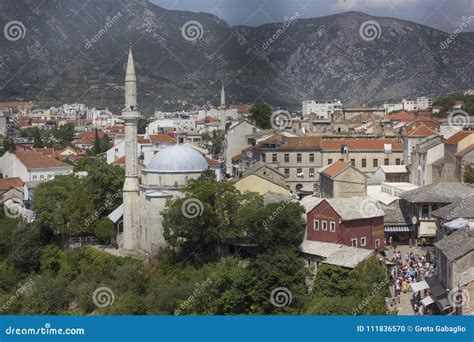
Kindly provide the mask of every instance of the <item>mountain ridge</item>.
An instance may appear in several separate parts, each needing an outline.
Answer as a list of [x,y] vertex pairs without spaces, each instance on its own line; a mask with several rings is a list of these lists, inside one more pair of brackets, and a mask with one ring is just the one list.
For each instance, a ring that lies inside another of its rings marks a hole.
[[[25,38],[14,41],[0,38],[0,100],[23,98],[29,100],[58,102],[85,102],[92,105],[120,110],[123,99],[123,77],[128,41],[132,42],[139,81],[139,102],[148,113],[156,107],[164,110],[179,106],[179,99],[204,106],[208,101],[217,106],[221,83],[225,84],[228,103],[264,100],[276,106],[299,106],[301,100],[316,98],[339,98],[349,104],[368,102],[377,103],[409,96],[427,95],[435,97],[473,87],[474,46],[471,32],[461,34],[444,50],[439,45],[448,38],[449,34],[423,25],[399,19],[370,16],[361,12],[349,12],[316,18],[295,19],[268,48],[262,49],[262,43],[269,39],[284,23],[270,23],[255,27],[230,25],[210,13],[168,10],[144,0],[123,1],[94,0],[83,5],[71,0],[53,0],[38,6],[31,0],[8,0],[0,4],[0,19],[3,24],[15,20],[22,22],[26,29]],[[359,34],[360,25],[368,21],[375,21],[380,24],[381,32],[377,39],[364,41]],[[197,40],[184,36],[183,27],[188,22],[197,22],[202,29]],[[98,35],[108,22],[112,23],[88,49],[87,42]]]

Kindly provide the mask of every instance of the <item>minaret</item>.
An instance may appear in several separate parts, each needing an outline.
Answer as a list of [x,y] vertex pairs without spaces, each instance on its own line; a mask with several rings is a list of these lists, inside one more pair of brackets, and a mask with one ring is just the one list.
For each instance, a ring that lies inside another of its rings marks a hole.
[[221,92],[221,104],[219,108],[220,110],[220,129],[224,131],[225,131],[226,125],[226,111],[225,98],[225,94],[224,85],[222,85]]
[[125,107],[122,114],[122,117],[125,123],[125,180],[123,190],[123,202],[124,206],[123,215],[123,248],[127,250],[139,250],[139,191],[138,172],[137,133],[137,121],[140,116],[137,106],[137,94],[136,77],[133,56],[130,46],[126,70],[125,83]]

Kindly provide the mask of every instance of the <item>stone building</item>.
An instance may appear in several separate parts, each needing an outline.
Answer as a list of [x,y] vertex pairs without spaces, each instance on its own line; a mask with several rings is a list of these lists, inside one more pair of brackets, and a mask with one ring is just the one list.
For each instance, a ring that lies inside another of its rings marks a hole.
[[410,167],[411,175],[410,179],[412,183],[421,186],[431,184],[440,177],[439,173],[439,169],[437,166],[440,160],[443,160],[445,148],[443,144],[444,140],[441,136],[433,135],[422,139],[412,148],[410,155]]
[[331,164],[335,161],[339,160],[350,163],[359,170],[364,173],[371,174],[381,165],[401,165],[403,158],[403,147],[401,143],[395,140],[389,139],[324,139],[322,142],[322,152],[323,166]]
[[320,196],[324,198],[335,198],[359,196],[364,196],[366,193],[366,185],[367,179],[365,175],[354,167],[349,163],[338,160],[320,170]]
[[457,161],[456,154],[469,146],[474,143],[474,132],[470,131],[459,131],[453,135],[444,142],[444,157],[442,173],[442,177],[443,181],[461,181],[462,177],[461,170],[461,166],[457,165]]
[[298,137],[288,137],[284,135],[275,135],[263,141],[254,148],[260,155],[260,160],[268,165],[277,169],[287,177],[286,182],[293,192],[297,192],[306,186],[312,186],[319,181],[318,170],[322,167],[321,146],[321,137],[312,136]]

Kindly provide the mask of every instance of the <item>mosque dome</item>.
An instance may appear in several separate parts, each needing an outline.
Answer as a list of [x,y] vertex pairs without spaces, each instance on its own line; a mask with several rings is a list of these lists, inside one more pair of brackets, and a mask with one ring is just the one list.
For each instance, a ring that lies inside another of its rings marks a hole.
[[168,147],[161,150],[154,156],[147,166],[147,170],[153,171],[170,173],[191,172],[201,172],[208,169],[208,164],[206,159],[197,151],[191,147],[180,145],[175,145]]

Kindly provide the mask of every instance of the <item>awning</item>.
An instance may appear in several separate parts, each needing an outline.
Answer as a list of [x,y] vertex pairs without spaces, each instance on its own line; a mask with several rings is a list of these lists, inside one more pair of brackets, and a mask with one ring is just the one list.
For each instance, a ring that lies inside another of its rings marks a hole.
[[446,295],[446,291],[442,285],[440,284],[436,284],[436,285],[431,286],[429,290],[432,297],[433,296],[435,298],[439,298]]
[[411,290],[414,292],[418,292],[422,290],[424,290],[430,288],[429,284],[424,280],[423,281],[412,283],[410,285]]
[[474,228],[474,222],[470,222],[470,221],[463,218],[459,218],[454,220],[444,223],[443,226],[443,227],[455,230],[458,229],[462,229],[467,227],[472,228]]
[[421,221],[419,227],[419,232],[418,237],[435,237],[436,235],[436,223],[433,221]]
[[401,225],[397,226],[385,226],[384,228],[384,232],[410,232],[414,231],[414,229],[413,225]]
[[427,306],[435,302],[431,296],[428,296],[426,297],[421,300],[421,304],[426,307]]
[[438,300],[436,303],[438,307],[442,312],[448,309],[452,308],[452,306],[450,302],[447,298],[445,298]]

